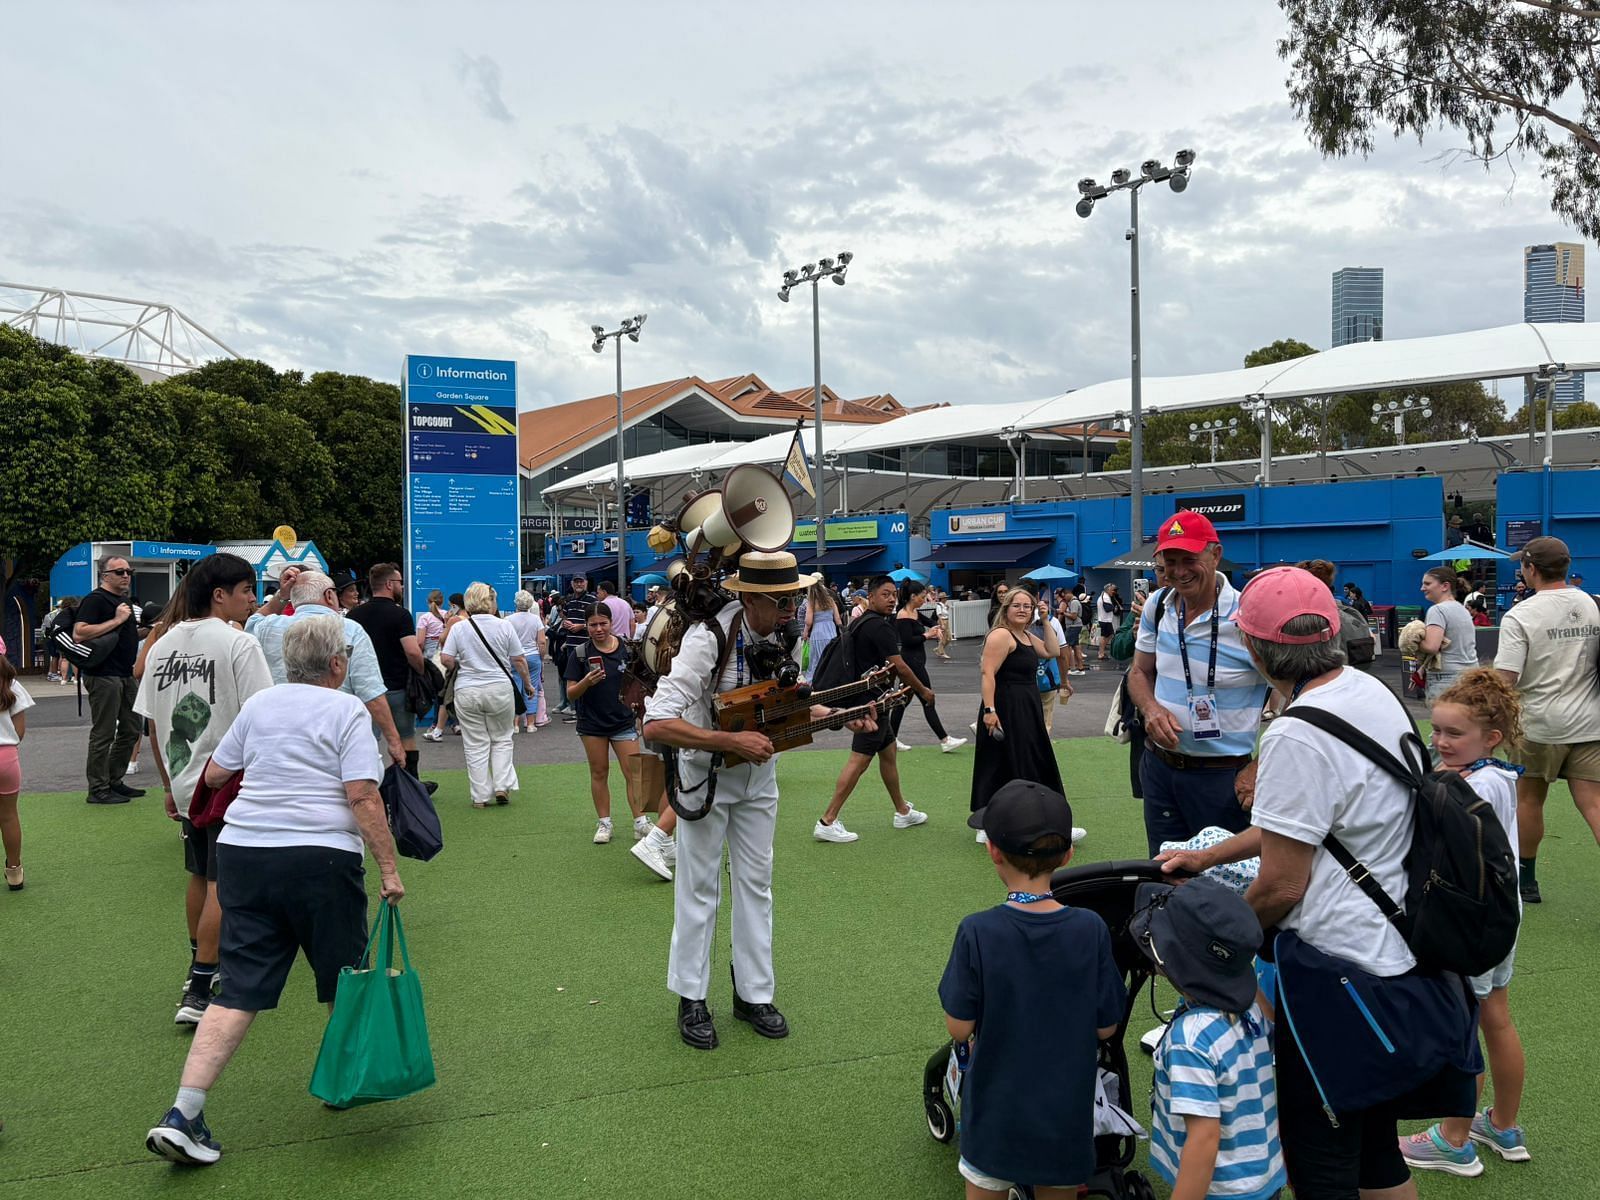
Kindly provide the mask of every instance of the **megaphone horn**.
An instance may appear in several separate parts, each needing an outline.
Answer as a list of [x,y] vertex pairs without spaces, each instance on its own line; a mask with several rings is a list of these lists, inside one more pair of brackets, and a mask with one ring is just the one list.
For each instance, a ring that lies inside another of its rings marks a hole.
[[741,465],[730,471],[723,481],[720,510],[707,519],[705,529],[709,541],[731,553],[741,544],[758,551],[776,551],[786,546],[794,535],[794,509],[782,483],[768,471],[753,465]]

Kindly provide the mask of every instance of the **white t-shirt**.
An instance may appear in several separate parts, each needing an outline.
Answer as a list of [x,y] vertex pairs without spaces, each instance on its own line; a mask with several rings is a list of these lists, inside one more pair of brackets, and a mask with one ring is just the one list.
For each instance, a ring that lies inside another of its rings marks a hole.
[[1323,708],[1359,728],[1397,756],[1410,724],[1400,703],[1382,682],[1358,670],[1343,669],[1333,682],[1309,691],[1272,724],[1262,736],[1252,822],[1262,829],[1316,847],[1305,897],[1280,923],[1320,950],[1346,959],[1379,976],[1396,976],[1415,966],[1415,960],[1402,937],[1374,903],[1348,877],[1321,842],[1331,830],[1393,900],[1403,904],[1407,882],[1403,861],[1412,841],[1413,803],[1409,789],[1366,757],[1323,731],[1289,716],[1300,706]]
[[219,842],[232,845],[274,847],[315,845],[362,853],[362,840],[344,787],[347,782],[380,780],[382,768],[367,708],[351,694],[330,688],[293,683],[277,685],[249,697],[211,757],[220,768],[245,771],[240,793],[228,807]]
[[[447,636],[444,651],[460,664],[456,684],[457,688],[487,686],[502,682],[509,683],[507,672],[516,672],[511,659],[526,656],[516,632],[507,621],[494,615],[479,614],[455,623]],[[484,644],[485,639],[499,657],[505,668],[501,668]],[[469,622],[484,634],[482,640],[469,626]]]
[[1600,740],[1600,680],[1596,667],[1600,646],[1600,609],[1589,595],[1571,587],[1537,591],[1503,614],[1494,668],[1517,673],[1525,736],[1531,741],[1547,745],[1574,744]]
[[16,746],[20,742],[13,720],[13,716],[35,706],[36,702],[18,680],[13,680],[11,687],[15,698],[10,708],[0,712],[0,746]]
[[185,812],[207,761],[228,730],[247,698],[272,686],[271,672],[259,641],[250,634],[235,629],[219,618],[210,617],[178,624],[166,632],[149,652],[134,706],[135,711],[155,722],[155,743],[166,766],[180,810]]
[[538,642],[538,635],[545,630],[545,624],[537,611],[516,611],[504,619],[517,635],[524,655],[530,657],[539,655]]
[[1115,623],[1116,617],[1114,602],[1107,592],[1102,591],[1099,595],[1096,602],[1097,620],[1103,623]]
[[1477,794],[1489,802],[1504,831],[1513,850],[1518,847],[1516,773],[1508,768],[1490,765],[1480,768],[1464,778]]

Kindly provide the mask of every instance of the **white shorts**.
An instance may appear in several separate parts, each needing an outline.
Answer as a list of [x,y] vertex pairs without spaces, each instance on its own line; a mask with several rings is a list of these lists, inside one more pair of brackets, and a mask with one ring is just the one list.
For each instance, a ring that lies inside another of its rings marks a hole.
[[[992,1191],[1007,1192],[1013,1185],[1012,1181],[1001,1180],[986,1174],[970,1164],[963,1156],[959,1162],[959,1172],[964,1179],[979,1188]],[[1069,1185],[1054,1185],[1066,1189]],[[1072,1189],[1078,1185],[1070,1185]]]
[[1505,959],[1483,975],[1469,977],[1469,981],[1477,998],[1481,1000],[1487,997],[1493,989],[1505,989],[1513,977],[1516,948],[1515,944]]

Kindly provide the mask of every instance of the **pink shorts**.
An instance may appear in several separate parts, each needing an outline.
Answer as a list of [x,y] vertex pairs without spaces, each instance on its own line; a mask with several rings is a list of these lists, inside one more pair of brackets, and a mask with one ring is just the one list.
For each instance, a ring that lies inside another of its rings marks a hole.
[[0,746],[0,795],[10,795],[20,792],[22,779],[17,746]]

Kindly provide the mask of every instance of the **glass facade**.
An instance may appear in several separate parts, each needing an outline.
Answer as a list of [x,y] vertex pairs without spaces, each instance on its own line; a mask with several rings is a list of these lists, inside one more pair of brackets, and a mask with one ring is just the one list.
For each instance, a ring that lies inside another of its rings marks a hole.
[[1382,268],[1347,267],[1334,272],[1332,278],[1332,299],[1331,346],[1336,347],[1358,342],[1383,340],[1384,273]]
[[[1585,248],[1582,244],[1554,243],[1526,247],[1524,251],[1524,297],[1523,320],[1529,322],[1579,323],[1585,321],[1585,304],[1583,287]],[[1554,384],[1554,406],[1557,411],[1584,399],[1584,375],[1575,373],[1572,378]]]

